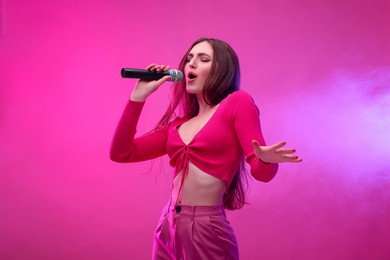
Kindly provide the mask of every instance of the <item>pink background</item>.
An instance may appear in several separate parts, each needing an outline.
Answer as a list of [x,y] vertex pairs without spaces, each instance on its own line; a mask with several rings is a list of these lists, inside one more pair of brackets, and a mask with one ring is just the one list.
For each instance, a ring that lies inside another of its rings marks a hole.
[[[265,139],[271,144],[285,139],[305,160],[300,164],[282,164],[275,180],[266,184],[252,181],[248,196],[250,203],[240,211],[227,213],[238,238],[242,259],[390,259],[390,3],[386,0],[212,1],[208,0],[190,1],[82,1],[43,1],[1,0],[0,5],[0,171],[0,259],[150,259],[153,232],[163,206],[169,197],[171,170],[167,165],[167,158],[136,164],[120,164],[109,161],[109,146],[114,129],[136,80],[120,78],[121,67],[144,67],[150,63],[170,64],[174,69],[190,44],[200,36],[220,38],[230,43],[239,55],[242,72],[242,88],[252,95],[260,109]],[[169,83],[148,100],[141,118],[139,133],[146,133],[157,121],[168,103]]]

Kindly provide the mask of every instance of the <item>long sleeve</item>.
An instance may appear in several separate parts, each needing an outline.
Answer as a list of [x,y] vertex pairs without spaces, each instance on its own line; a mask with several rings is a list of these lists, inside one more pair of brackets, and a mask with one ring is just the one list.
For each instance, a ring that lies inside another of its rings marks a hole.
[[137,131],[136,129],[138,121],[144,105],[144,102],[138,102],[129,100],[119,121],[111,143],[110,156],[111,160],[118,162],[135,162],[149,160],[166,154],[167,130],[167,126],[154,132],[137,138],[134,138]]
[[250,174],[256,179],[263,182],[268,182],[274,178],[278,169],[278,164],[274,163],[268,164],[263,163],[255,156],[252,144],[252,140],[257,140],[261,146],[266,145],[262,134],[259,116],[259,111],[252,98],[246,93],[240,90],[236,96],[234,111],[235,125],[236,132],[240,143],[245,155],[245,160],[250,166]]

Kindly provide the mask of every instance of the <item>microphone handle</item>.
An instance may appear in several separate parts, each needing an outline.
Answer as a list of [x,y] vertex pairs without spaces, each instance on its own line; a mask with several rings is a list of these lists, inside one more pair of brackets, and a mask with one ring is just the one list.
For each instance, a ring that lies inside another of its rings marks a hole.
[[161,72],[145,70],[141,69],[127,68],[122,68],[121,72],[121,76],[124,78],[136,78],[148,80],[157,80],[167,75],[170,75],[169,71],[161,71]]

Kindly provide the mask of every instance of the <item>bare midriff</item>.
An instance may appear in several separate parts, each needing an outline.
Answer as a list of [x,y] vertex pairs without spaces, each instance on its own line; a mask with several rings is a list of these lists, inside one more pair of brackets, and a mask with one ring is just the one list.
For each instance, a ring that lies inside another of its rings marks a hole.
[[181,180],[183,172],[181,172],[177,175],[173,181],[172,199],[180,204],[186,205],[201,206],[201,205],[206,206],[217,205],[222,204],[223,196],[226,190],[226,182],[203,171],[198,168],[190,162],[189,163],[188,175],[184,179],[183,186],[180,191]]

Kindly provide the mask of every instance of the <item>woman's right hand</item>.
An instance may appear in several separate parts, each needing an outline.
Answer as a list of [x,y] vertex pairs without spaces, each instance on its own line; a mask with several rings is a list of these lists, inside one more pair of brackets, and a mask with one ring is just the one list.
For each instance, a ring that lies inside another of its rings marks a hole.
[[[170,76],[165,76],[158,80],[138,80],[130,98],[133,101],[144,102],[149,95],[158,89],[158,87],[171,78]],[[145,68],[147,69],[147,70],[160,72],[161,71],[165,71],[169,70],[170,66],[160,65],[155,64],[151,64]]]

